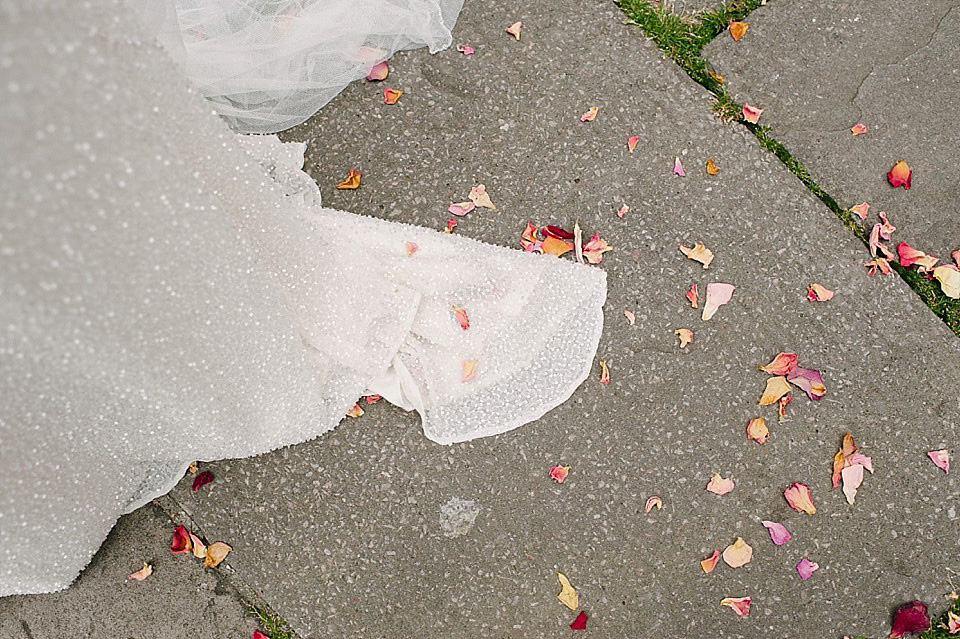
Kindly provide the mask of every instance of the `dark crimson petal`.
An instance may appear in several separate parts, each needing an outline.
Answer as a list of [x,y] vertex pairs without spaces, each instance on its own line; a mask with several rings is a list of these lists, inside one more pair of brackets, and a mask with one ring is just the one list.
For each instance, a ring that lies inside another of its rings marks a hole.
[[571,624],[570,627],[575,630],[581,630],[585,629],[588,618],[587,614],[582,610]]
[[213,481],[215,476],[209,471],[203,471],[196,476],[193,483],[192,488],[194,493],[198,491],[201,487]]
[[897,639],[903,637],[908,634],[913,634],[925,631],[930,627],[930,621],[926,604],[920,601],[914,601],[901,607],[895,612],[893,623],[892,630],[889,636],[893,639]]

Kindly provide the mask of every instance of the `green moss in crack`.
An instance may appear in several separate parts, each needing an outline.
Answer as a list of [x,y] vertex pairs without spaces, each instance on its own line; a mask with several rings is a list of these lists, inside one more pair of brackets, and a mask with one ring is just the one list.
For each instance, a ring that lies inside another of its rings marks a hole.
[[296,635],[292,631],[284,620],[271,611],[264,610],[254,607],[250,607],[247,612],[251,616],[256,617],[262,629],[262,632],[272,639],[297,639]]

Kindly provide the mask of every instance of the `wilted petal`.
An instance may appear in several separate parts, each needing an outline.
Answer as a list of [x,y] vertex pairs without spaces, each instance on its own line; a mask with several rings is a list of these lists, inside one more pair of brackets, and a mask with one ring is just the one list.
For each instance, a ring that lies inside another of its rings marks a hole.
[[765,443],[769,438],[769,430],[765,423],[765,419],[763,417],[751,419],[747,426],[746,431],[748,439],[752,440],[760,444]]
[[189,533],[191,542],[193,555],[198,558],[202,559],[206,558],[207,548],[200,538],[192,532]]
[[454,312],[456,320],[464,331],[468,330],[470,326],[470,321],[466,309],[463,308],[453,303],[452,308]]
[[450,218],[447,223],[444,229],[444,233],[452,233],[458,224],[457,220],[454,218]]
[[791,391],[791,388],[785,377],[781,376],[768,378],[763,394],[758,403],[761,406],[767,406],[772,405],[785,395]]
[[170,548],[173,554],[178,554],[191,552],[192,546],[190,539],[190,534],[184,526],[177,526],[174,531]]
[[478,360],[464,360],[462,363],[462,383],[466,383],[474,379],[476,375],[476,371],[478,364]]
[[960,268],[953,265],[948,264],[939,266],[933,269],[933,277],[939,281],[943,292],[947,296],[953,299],[960,299]]
[[366,76],[366,80],[371,81],[382,81],[388,77],[389,71],[388,63],[385,60],[372,67],[370,73]]
[[915,264],[919,266],[919,272],[926,272],[932,269],[939,260],[939,258],[925,253],[914,248],[905,242],[901,242],[897,247],[900,263],[903,267],[908,267]]
[[889,260],[894,258],[893,254],[887,246],[880,241],[880,232],[882,228],[882,224],[878,223],[873,226],[869,237],[868,244],[871,256],[875,257],[882,257]]
[[563,484],[573,466],[552,466],[548,475],[558,483]]
[[815,571],[819,569],[819,565],[805,557],[803,557],[797,565],[796,569],[802,579],[805,580],[809,579]]
[[890,240],[893,234],[896,230],[896,228],[889,220],[884,210],[879,212],[879,217],[881,221],[880,236],[886,240]]
[[647,501],[645,505],[644,512],[649,514],[654,507],[658,510],[661,510],[663,506],[662,499],[658,496],[655,495],[650,497]]
[[222,542],[215,542],[207,548],[206,557],[204,561],[204,568],[215,568],[221,563],[232,550],[232,547]]
[[714,253],[703,244],[698,243],[692,248],[687,247],[683,244],[678,244],[679,250],[688,258],[702,264],[707,269],[714,258]]
[[613,249],[607,242],[600,237],[597,232],[583,247],[583,255],[590,264],[599,264],[603,258],[603,254]]
[[399,98],[405,93],[401,90],[390,88],[384,89],[384,103],[388,105],[392,105],[396,104]]
[[725,598],[720,603],[721,606],[725,606],[730,608],[740,617],[745,617],[749,615],[752,601],[750,597],[742,597],[740,598]]
[[575,239],[575,233],[555,225],[546,225],[541,230],[545,237],[552,237],[556,239],[567,240],[567,241]]
[[196,475],[192,485],[192,491],[195,493],[203,486],[213,481],[214,477],[213,473],[209,471],[204,471]]
[[711,478],[706,487],[708,491],[721,496],[733,491],[735,485],[732,479],[728,478],[723,478],[720,473],[714,473]]
[[628,138],[628,149],[630,153],[634,152],[639,140],[638,136],[635,135]]
[[870,205],[866,202],[861,203],[861,204],[854,206],[849,209],[851,213],[855,214],[859,217],[862,222],[866,217],[869,211]]
[[819,284],[814,283],[808,286],[807,300],[818,302],[826,302],[834,297],[835,293]]
[[453,203],[448,207],[448,211],[454,215],[460,217],[465,216],[476,208],[476,204],[471,201],[464,201],[466,202]]
[[364,413],[363,409],[362,409],[357,402],[351,409],[350,408],[346,414],[349,417],[356,418],[361,417]]
[[128,575],[127,579],[142,582],[152,574],[153,570],[152,566],[144,561],[143,567],[139,570]]
[[889,636],[892,639],[899,639],[908,634],[916,634],[927,630],[930,626],[930,621],[926,604],[920,601],[914,601],[900,607],[895,613],[891,632]]
[[493,210],[497,208],[492,202],[486,190],[485,185],[479,184],[472,188],[468,197],[476,206],[486,208]]
[[467,56],[475,54],[475,49],[473,47],[463,44],[457,46],[457,50]]
[[743,104],[742,111],[744,120],[750,123],[756,124],[763,112],[763,109],[756,108],[746,103]]
[[887,275],[891,274],[892,270],[887,260],[883,258],[877,258],[865,264],[865,266],[870,267],[870,271],[868,272],[868,276],[874,276],[878,269],[879,269],[882,274]]
[[850,505],[854,505],[857,491],[863,481],[864,475],[864,467],[859,464],[853,464],[842,469],[841,474],[843,485],[842,491]]
[[600,360],[601,374],[600,380],[599,380],[601,384],[610,385],[610,373],[607,360]]
[[767,528],[775,545],[780,546],[788,542],[792,539],[792,535],[783,524],[765,520],[761,522],[763,526]]
[[675,334],[679,340],[679,347],[683,348],[694,341],[694,335],[692,330],[684,328],[674,330]]
[[769,374],[784,376],[790,374],[796,366],[798,361],[798,355],[794,353],[789,353],[781,352],[767,365],[759,367],[760,370]]
[[675,163],[673,173],[681,177],[685,177],[685,173],[681,162],[678,156],[675,159]]
[[858,123],[851,127],[851,132],[854,136],[866,134],[868,130],[867,126],[862,123]]
[[636,322],[635,314],[631,311],[626,309],[622,312],[632,327]]
[[625,204],[623,204],[617,211],[616,213],[619,218],[622,219],[625,217],[629,210],[629,206]]
[[789,394],[780,398],[777,402],[778,421],[782,422],[787,420],[787,415],[786,408],[793,400],[793,396]]
[[955,614],[953,611],[948,611],[948,633],[952,635],[955,634],[960,633],[960,615]]
[[409,241],[405,243],[405,247],[407,256],[413,256],[419,249],[418,244]]
[[598,113],[598,107],[591,107],[588,111],[583,113],[580,117],[580,122],[590,122],[594,121]]
[[709,157],[706,164],[706,173],[711,176],[715,176],[718,175],[719,171],[712,157]]
[[347,189],[351,190],[359,187],[361,183],[362,173],[353,167],[349,169],[348,177],[343,181],[336,185],[336,188],[343,190]]
[[950,453],[948,449],[941,449],[927,452],[928,456],[938,468],[942,469],[945,473],[949,473],[950,465]]
[[789,505],[798,512],[805,512],[809,515],[816,514],[816,509],[813,500],[811,491],[807,485],[800,483],[794,483],[784,491],[784,496]]
[[787,380],[804,391],[811,400],[817,401],[826,395],[826,387],[823,381],[821,373],[818,370],[795,367],[787,376]]
[[960,266],[960,250],[956,250],[951,253],[951,256],[954,261],[959,268]]
[[750,562],[752,558],[753,550],[741,537],[738,537],[735,542],[726,548],[722,554],[723,561],[733,568],[738,568]]
[[519,41],[521,39],[522,21],[518,21],[513,24],[504,30],[508,33],[516,38],[515,39]]
[[695,282],[691,287],[689,291],[685,295],[686,299],[690,302],[692,308],[698,308],[698,303],[699,297],[698,286]]
[[731,21],[729,25],[729,31],[734,41],[738,42],[742,39],[749,28],[749,22]]
[[574,250],[574,244],[570,242],[558,239],[554,237],[547,237],[540,245],[543,253],[557,256],[561,256],[570,251]]
[[572,585],[567,577],[562,572],[557,572],[557,578],[561,587],[561,591],[557,596],[558,600],[571,610],[576,610],[579,606],[579,597],[577,592]]
[[710,283],[707,287],[705,301],[702,313],[702,320],[706,321],[712,318],[719,307],[729,302],[736,287],[726,283]]
[[701,560],[700,564],[703,571],[708,574],[712,572],[715,568],[720,559],[720,552],[716,549],[713,554],[708,559]]
[[908,165],[902,161],[898,161],[888,173],[887,178],[889,182],[894,188],[902,186],[906,189],[910,190],[912,179],[912,171]]

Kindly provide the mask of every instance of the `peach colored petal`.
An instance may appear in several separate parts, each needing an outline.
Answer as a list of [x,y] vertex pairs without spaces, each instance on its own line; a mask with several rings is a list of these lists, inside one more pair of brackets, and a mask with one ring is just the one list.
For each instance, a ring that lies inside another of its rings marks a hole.
[[805,557],[803,557],[797,565],[796,569],[800,576],[804,581],[809,579],[815,571],[819,569],[819,565]]
[[876,258],[881,257],[885,259],[893,259],[894,255],[886,245],[881,242],[880,233],[882,229],[882,224],[878,223],[872,227],[868,243],[871,256]]
[[887,260],[883,258],[877,258],[865,264],[864,266],[870,267],[870,271],[868,272],[868,276],[874,276],[878,269],[884,275],[888,275],[892,273],[892,270]]
[[851,132],[854,136],[866,134],[868,130],[867,126],[862,123],[858,123],[851,127]]
[[862,222],[866,217],[869,211],[870,206],[866,201],[860,204],[852,207],[848,210],[859,217]]
[[700,561],[701,569],[702,567],[703,572],[708,574],[712,572],[715,568],[720,559],[720,552],[716,549],[709,558]]
[[781,352],[767,365],[759,367],[759,370],[772,375],[779,375],[784,376],[789,374],[796,367],[798,360],[798,355],[794,353],[789,353]]
[[389,71],[388,62],[383,61],[373,66],[370,72],[366,77],[366,81],[382,81],[388,77]]
[[152,566],[144,561],[143,567],[139,570],[128,575],[126,579],[141,582],[148,578],[152,574],[153,570]]
[[388,105],[392,105],[396,104],[399,98],[405,93],[401,90],[390,88],[384,89],[384,103]]
[[863,481],[864,475],[864,467],[860,464],[852,464],[842,469],[841,474],[843,485],[842,491],[849,505],[854,505],[856,494]]
[[808,289],[807,298],[809,301],[816,302],[826,302],[830,300],[834,297],[835,293],[819,284],[815,283],[809,285]]
[[888,173],[887,178],[892,187],[896,188],[902,186],[908,190],[911,188],[912,178],[912,169],[903,161],[898,161]]
[[215,568],[221,563],[232,550],[232,547],[222,542],[215,542],[207,548],[207,553],[204,562],[204,568]]
[[360,404],[356,404],[345,414],[349,417],[356,418],[361,417],[364,413],[363,409],[358,405]]
[[610,385],[610,373],[607,360],[600,360],[601,374],[600,380],[599,380],[601,384]]
[[676,329],[674,332],[677,337],[679,341],[679,346],[681,349],[694,342],[694,333],[689,329],[682,328],[680,329]]
[[750,24],[746,22],[731,21],[729,25],[729,30],[733,40],[738,43],[744,36],[749,28]]
[[914,248],[904,241],[897,246],[897,250],[901,266],[908,267],[917,264],[919,272],[926,272],[934,268],[935,264],[939,261],[939,258],[925,253]]
[[685,177],[685,173],[681,162],[678,156],[675,159],[675,163],[673,173],[681,177]]
[[461,44],[457,46],[457,51],[462,53],[467,56],[475,54],[475,49],[469,45]]
[[720,473],[713,473],[711,479],[706,486],[706,490],[720,496],[724,495],[730,492],[734,489],[735,485],[732,479],[728,478],[723,478]]
[[683,244],[678,244],[679,249],[687,258],[699,262],[707,269],[714,258],[713,252],[702,244],[699,243],[690,249]]
[[894,226],[889,220],[886,213],[884,211],[880,211],[878,215],[881,221],[880,236],[885,240],[890,240],[897,227]]
[[526,251],[542,251],[541,242],[537,235],[539,228],[528,222],[525,229],[522,233],[520,242]]
[[634,152],[638,144],[639,137],[635,135],[628,138],[628,149],[631,154]]
[[447,223],[444,229],[444,233],[450,234],[454,231],[458,224],[457,220],[454,218],[450,218]]
[[784,496],[789,505],[798,512],[804,512],[811,516],[816,513],[816,508],[813,502],[812,493],[807,485],[800,483],[794,483],[784,491]]
[[626,318],[632,327],[636,322],[635,314],[628,309],[624,309],[623,313]]
[[927,452],[928,456],[938,468],[942,469],[945,473],[949,473],[951,456],[949,449],[941,449]]
[[792,539],[792,535],[783,524],[765,520],[761,521],[762,525],[767,528],[775,545],[780,546],[788,542]]
[[543,253],[550,255],[561,256],[570,251],[574,250],[574,246],[573,243],[552,237],[547,237],[540,245]]
[[625,204],[623,204],[617,211],[616,213],[619,218],[622,219],[625,217],[629,210],[629,206]]
[[761,406],[769,406],[777,403],[779,399],[791,391],[791,388],[785,376],[770,377],[766,382],[766,386],[758,403]]
[[741,618],[749,615],[752,602],[750,597],[743,597],[739,598],[725,598],[720,603],[721,606],[725,606],[730,608]]
[[747,438],[761,444],[765,443],[769,439],[770,433],[763,417],[751,419],[749,422],[746,429]]
[[506,33],[513,35],[518,42],[521,39],[522,21],[518,21],[505,29]]
[[583,113],[580,117],[580,122],[590,122],[594,121],[598,113],[598,107],[591,107],[588,111]]
[[645,513],[650,513],[655,506],[658,510],[662,510],[663,504],[661,498],[655,495],[649,498],[646,503],[644,510]]
[[739,568],[748,563],[752,560],[753,550],[741,537],[737,537],[736,541],[725,549],[722,554],[723,561],[732,568]]
[[715,176],[718,175],[719,171],[712,157],[709,157],[706,164],[706,173],[711,176]]
[[473,201],[463,201],[465,202],[453,203],[448,207],[448,211],[454,215],[460,217],[464,216],[477,208]]
[[478,364],[478,360],[464,360],[462,363],[462,383],[466,383],[474,379],[476,375],[476,371]]
[[685,295],[686,299],[690,302],[692,308],[698,308],[699,294],[698,289],[698,285],[695,283],[693,283],[689,291]]
[[752,106],[746,103],[743,104],[742,111],[744,120],[753,124],[757,124],[758,121],[764,110]]
[[960,299],[960,269],[952,264],[936,266],[933,270],[933,277],[939,281],[942,290],[945,295],[953,299]]
[[715,282],[707,285],[705,301],[702,313],[702,320],[706,321],[712,318],[715,314],[719,307],[728,303],[732,297],[735,287],[731,284]]
[[960,633],[960,615],[955,614],[953,611],[948,611],[948,626],[947,624],[948,633],[952,635]]
[[583,255],[590,264],[600,264],[603,258],[603,254],[613,249],[608,243],[599,236],[599,233],[595,233],[589,241],[583,246]]
[[407,256],[413,256],[419,249],[418,244],[411,242],[405,242],[405,247]]
[[485,185],[479,184],[472,188],[468,197],[477,207],[487,208],[495,211],[497,208],[492,202],[486,190]]
[[561,591],[557,596],[558,600],[571,610],[576,610],[579,606],[579,597],[577,592],[572,585],[567,577],[562,572],[557,572],[557,578],[561,587]]
[[362,173],[356,169],[351,167],[349,170],[348,177],[343,181],[337,184],[336,188],[341,190],[348,189],[350,190],[357,189],[361,183]]
[[470,326],[470,322],[467,311],[463,308],[453,303],[452,308],[456,319],[459,324],[464,331],[468,330]]
[[558,483],[563,484],[573,466],[552,466],[549,473],[550,478],[555,480]]

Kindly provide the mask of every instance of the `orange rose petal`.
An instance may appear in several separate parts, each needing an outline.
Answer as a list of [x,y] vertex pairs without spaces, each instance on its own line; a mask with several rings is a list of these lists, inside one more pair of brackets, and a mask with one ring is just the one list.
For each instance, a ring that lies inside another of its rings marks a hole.
[[723,478],[720,473],[713,473],[711,479],[706,486],[706,490],[720,496],[724,495],[730,492],[734,489],[735,485],[732,479],[728,478]]
[[600,360],[601,374],[600,380],[599,380],[601,384],[610,385],[610,373],[607,360]]
[[758,403],[761,406],[769,406],[777,403],[779,399],[788,393],[792,390],[790,385],[785,376],[776,376],[768,379],[763,393]]
[[347,417],[357,418],[361,417],[364,413],[363,409],[361,408],[359,404],[355,404],[346,414]]
[[464,331],[468,330],[470,326],[470,321],[466,309],[463,308],[453,303],[452,307],[456,319]]
[[763,110],[752,106],[746,103],[743,104],[742,111],[744,120],[755,125],[764,111]]
[[700,564],[703,571],[708,574],[712,572],[715,568],[720,559],[720,552],[716,549],[709,558],[700,561]]
[[851,127],[851,132],[854,136],[866,134],[868,130],[867,126],[862,123],[858,123]]
[[696,261],[702,264],[704,268],[708,268],[714,257],[713,252],[702,244],[697,244],[691,248],[686,247],[683,243],[678,245],[679,250],[689,259]]
[[215,568],[221,563],[232,550],[232,547],[222,542],[215,542],[207,548],[207,553],[204,562],[204,568]]
[[749,615],[752,602],[750,597],[743,597],[739,598],[725,598],[720,603],[721,606],[725,606],[730,608],[741,618]]
[[388,88],[384,90],[384,103],[388,105],[392,105],[396,104],[399,99],[404,93],[402,90]]
[[759,367],[759,370],[772,375],[788,375],[796,366],[798,362],[798,355],[794,353],[787,353],[781,352],[767,365]]
[[737,537],[734,543],[729,546],[723,551],[722,555],[723,561],[732,568],[738,568],[744,566],[752,560],[753,550],[741,537]]
[[474,379],[476,375],[476,371],[478,364],[478,360],[464,360],[462,363],[462,383],[466,383]]
[[674,331],[675,334],[679,340],[679,346],[681,349],[685,347],[689,344],[694,342],[694,333],[689,329],[681,328]]
[[389,71],[388,63],[384,61],[373,66],[370,72],[366,77],[366,81],[382,81],[388,77]]
[[650,497],[647,501],[645,505],[644,512],[649,514],[655,506],[658,510],[662,510],[663,504],[661,498],[655,495]]
[[415,254],[419,250],[419,246],[415,243],[411,242],[405,242],[405,245],[407,256],[411,256]]
[[521,39],[522,21],[518,21],[505,29],[505,32],[515,37],[518,42]]
[[336,189],[357,189],[361,183],[362,173],[354,168],[350,168],[348,176],[344,181],[336,185]]
[[552,236],[544,239],[542,242],[541,246],[543,253],[550,255],[561,256],[570,251],[574,250],[574,244],[570,242],[558,239]]
[[632,327],[636,322],[635,314],[628,309],[626,309],[622,312]]
[[634,152],[638,144],[639,137],[635,135],[628,138],[628,149],[631,154]]
[[709,157],[706,164],[706,173],[711,176],[715,176],[718,175],[719,171],[712,157]]
[[152,574],[153,570],[152,566],[144,561],[143,567],[139,570],[128,575],[126,579],[142,582]]
[[888,173],[887,178],[892,187],[896,188],[902,186],[908,190],[911,188],[912,178],[912,169],[904,161],[898,161]]
[[765,423],[765,418],[759,418],[751,419],[747,426],[746,431],[748,439],[752,440],[760,444],[765,443],[769,438],[769,430]]
[[598,113],[598,107],[591,107],[588,111],[583,113],[580,117],[580,122],[590,122],[594,121]]
[[695,282],[691,287],[689,291],[685,295],[686,299],[690,302],[692,308],[698,308],[698,303],[699,297],[698,286]]
[[798,512],[804,512],[811,516],[816,513],[816,508],[813,502],[812,493],[807,485],[800,483],[794,483],[784,491],[784,496],[789,505]]
[[477,207],[487,208],[495,211],[497,208],[492,202],[488,194],[487,193],[485,185],[479,184],[474,187],[471,190],[468,197]]
[[745,22],[731,21],[729,27],[730,33],[734,41],[739,42],[744,36],[748,30],[750,25]]

